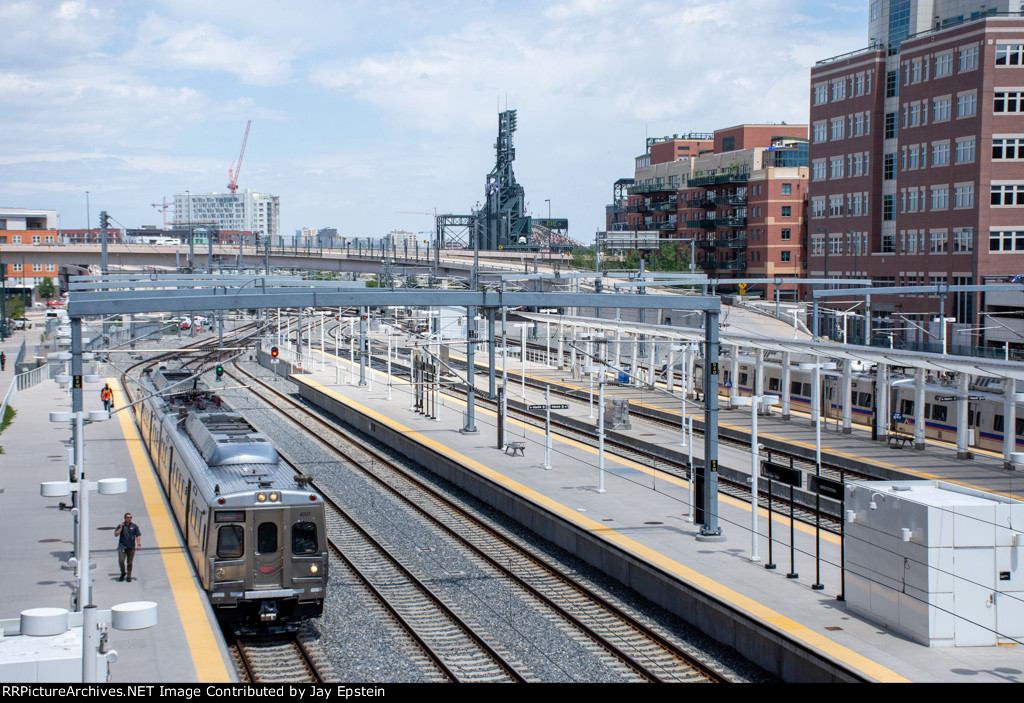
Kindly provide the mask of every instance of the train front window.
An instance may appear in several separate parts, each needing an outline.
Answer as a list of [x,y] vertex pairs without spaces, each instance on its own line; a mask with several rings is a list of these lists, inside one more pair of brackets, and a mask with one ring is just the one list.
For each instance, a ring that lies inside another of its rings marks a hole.
[[217,558],[238,558],[243,555],[244,547],[244,534],[242,526],[238,525],[229,525],[218,528],[217,536]]
[[317,532],[315,523],[311,522],[297,522],[292,527],[292,552],[297,555],[314,554],[318,552]]
[[277,524],[270,522],[264,522],[259,525],[257,531],[257,552],[262,554],[278,552],[278,537]]

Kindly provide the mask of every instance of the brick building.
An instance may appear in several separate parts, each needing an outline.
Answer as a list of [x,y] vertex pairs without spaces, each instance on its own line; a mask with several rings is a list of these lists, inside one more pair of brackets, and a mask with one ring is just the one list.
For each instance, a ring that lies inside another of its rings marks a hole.
[[[805,196],[808,176],[807,125],[756,125],[748,124],[722,129],[710,134],[694,134],[647,140],[647,152],[636,158],[634,178],[616,181],[612,204],[607,210],[608,232],[598,240],[620,249],[632,247],[654,249],[667,241],[680,240],[693,247],[698,268],[713,278],[800,277],[804,272]],[[783,288],[782,297],[795,297],[793,286]],[[774,296],[774,286],[761,288],[766,296]]]
[[[1019,1],[981,3],[946,0],[881,0],[870,3],[869,47],[819,62],[811,70],[809,222],[809,275],[819,277],[871,280],[874,285],[972,284],[1005,280],[1024,271],[1024,87],[1024,24]],[[884,296],[872,294],[872,330],[875,343],[932,344],[941,336],[939,296],[918,295]],[[983,297],[969,292],[943,295],[944,314],[956,320],[948,331],[955,349],[981,343]],[[851,329],[855,341],[862,341],[865,322],[862,317]],[[835,322],[824,318],[821,329],[835,336]]]

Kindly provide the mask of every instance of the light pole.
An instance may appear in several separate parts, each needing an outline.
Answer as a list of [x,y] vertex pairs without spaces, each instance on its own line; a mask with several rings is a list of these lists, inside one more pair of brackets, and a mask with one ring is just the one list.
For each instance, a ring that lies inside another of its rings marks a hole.
[[[815,428],[815,475],[821,477],[821,431],[820,408],[820,373],[822,369],[835,370],[837,365],[833,362],[818,362],[816,363],[799,363],[799,368],[803,370],[812,370],[813,374],[812,385],[812,422]],[[812,586],[812,590],[822,590],[825,586],[821,583],[820,574],[820,494],[815,492],[816,510],[816,580]]]
[[604,424],[604,370],[603,366],[589,365],[583,367],[581,370],[586,373],[590,374],[592,379],[594,375],[600,373],[598,381],[599,393],[598,431],[599,449],[599,482],[598,493],[604,493],[604,441],[605,437]]
[[759,489],[758,485],[759,451],[762,447],[758,442],[758,436],[757,421],[759,408],[779,404],[779,397],[774,395],[759,395],[739,398],[738,405],[751,405],[751,541],[751,550],[750,561],[759,561],[758,542],[758,497]]

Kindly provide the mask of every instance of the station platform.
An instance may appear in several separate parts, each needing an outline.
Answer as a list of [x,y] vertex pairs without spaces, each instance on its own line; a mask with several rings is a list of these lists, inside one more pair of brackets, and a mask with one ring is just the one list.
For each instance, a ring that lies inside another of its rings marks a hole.
[[[90,423],[85,426],[85,475],[90,482],[109,477],[126,477],[129,491],[121,495],[90,494],[92,601],[101,611],[132,600],[157,602],[159,622],[150,629],[131,631],[110,630],[108,648],[118,651],[118,661],[110,665],[110,681],[122,683],[221,683],[238,681],[218,626],[187,558],[129,411],[115,412],[109,421]],[[67,423],[49,423],[49,412],[70,410],[70,394],[50,379],[18,393],[13,405],[18,415],[0,437],[3,453],[0,457],[0,528],[8,537],[2,550],[4,567],[0,572],[0,591],[4,594],[0,618],[16,618],[25,609],[48,607],[72,609],[73,571],[61,569],[74,550],[72,513],[57,506],[62,500],[70,505],[71,498],[45,498],[40,495],[41,482],[67,480],[71,431]],[[132,583],[121,582],[114,530],[128,511],[142,530],[142,548],[136,552]],[[85,384],[85,409],[101,409],[98,384]],[[11,351],[5,348],[9,362],[0,379],[6,390],[12,376]],[[117,409],[126,403],[114,378],[109,378]],[[1,658],[5,639],[0,639]]]
[[[791,561],[789,516],[774,514],[771,559],[778,567],[769,571],[768,512],[759,510],[757,560],[753,562],[750,504],[720,495],[719,519],[725,541],[698,541],[700,528],[692,522],[689,482],[606,452],[603,478],[598,471],[598,449],[554,437],[550,470],[544,468],[544,432],[509,419],[505,442],[523,442],[523,452],[506,452],[498,445],[496,414],[478,405],[474,433],[464,433],[466,403],[443,395],[437,420],[411,410],[409,382],[393,376],[390,401],[386,374],[377,369],[365,386],[358,385],[358,370],[350,373],[348,360],[327,355],[323,369],[317,351],[293,378],[301,384],[303,396],[383,438],[420,447],[426,464],[443,461],[459,465],[459,477],[447,476],[462,486],[487,484],[497,506],[560,545],[598,565],[655,600],[668,598],[664,584],[670,581],[700,594],[707,600],[683,617],[698,625],[712,622],[712,611],[736,618],[733,630],[709,633],[745,653],[757,647],[746,642],[750,622],[779,635],[778,650],[753,652],[756,661],[786,680],[813,680],[791,664],[782,649],[813,651],[850,679],[880,682],[1002,682],[1024,680],[1024,646],[928,648],[852,613],[838,597],[842,589],[839,537],[822,532],[818,578],[816,574],[815,529],[797,522]],[[823,433],[823,442],[833,451],[846,451],[848,440],[858,455],[885,451],[894,465],[923,457],[922,474],[943,449],[894,450],[853,433]],[[813,428],[795,418],[775,425],[765,417],[762,431],[790,442],[814,443]],[[632,433],[647,442],[681,449],[679,432],[632,418]],[[521,387],[510,363],[508,397],[530,405],[544,403],[543,391]],[[750,471],[750,453],[722,445],[719,452],[720,464]],[[595,428],[586,396],[558,413]],[[528,362],[526,375],[564,379],[567,373]],[[750,422],[750,409],[722,412],[722,424]],[[477,390],[488,388],[488,376],[477,374]],[[280,374],[289,373],[288,363],[272,366]],[[622,556],[621,563],[606,557],[613,552]],[[542,512],[551,517],[547,523],[536,516]],[[699,441],[693,456],[703,456]],[[633,398],[630,402],[649,402],[650,398]],[[825,588],[811,589],[817,579]]]

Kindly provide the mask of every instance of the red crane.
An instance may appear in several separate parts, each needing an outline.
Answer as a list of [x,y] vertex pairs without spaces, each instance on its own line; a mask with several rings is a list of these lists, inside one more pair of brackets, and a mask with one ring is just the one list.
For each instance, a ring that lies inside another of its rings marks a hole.
[[248,120],[239,156],[235,164],[233,169],[229,169],[229,180],[228,187],[231,193],[235,193],[237,189],[237,181],[241,166],[242,161],[251,124],[251,120]]

